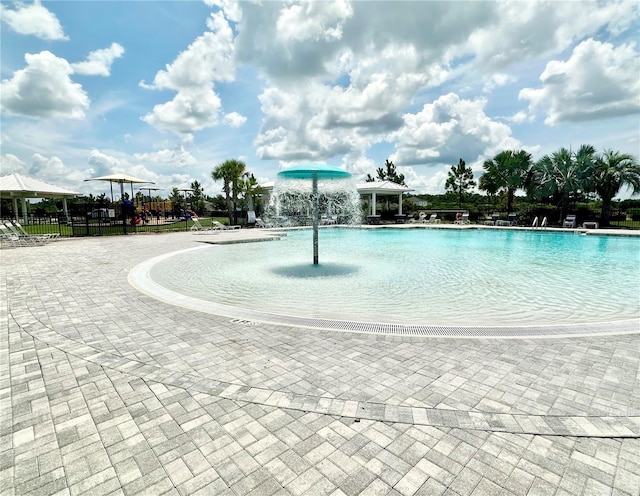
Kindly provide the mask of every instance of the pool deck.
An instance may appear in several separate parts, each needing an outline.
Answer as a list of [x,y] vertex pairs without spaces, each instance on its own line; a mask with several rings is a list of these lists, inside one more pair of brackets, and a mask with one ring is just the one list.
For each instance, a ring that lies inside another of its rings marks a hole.
[[2,322],[0,353],[0,494],[179,495],[473,495],[640,495],[640,332],[617,335],[526,339],[413,337],[307,329],[224,317],[164,304],[134,289],[126,280],[131,268],[152,257],[210,242],[246,242],[274,235],[272,231],[255,229],[232,232],[137,235],[60,240],[42,246],[1,249],[0,318]]

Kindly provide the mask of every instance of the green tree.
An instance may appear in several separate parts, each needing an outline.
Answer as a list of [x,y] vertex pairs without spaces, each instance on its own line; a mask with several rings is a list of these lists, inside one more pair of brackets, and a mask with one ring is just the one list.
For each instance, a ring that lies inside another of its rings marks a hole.
[[634,194],[640,193],[640,166],[630,154],[616,152],[608,150],[596,157],[594,167],[590,179],[591,190],[596,192],[602,201],[602,206],[600,220],[601,226],[608,226],[612,200],[619,192],[623,185],[627,185],[631,186]]
[[499,153],[492,159],[484,162],[483,167],[485,174],[489,174],[489,177],[481,182],[485,187],[488,183],[491,187],[497,185],[499,190],[504,190],[507,195],[507,209],[509,212],[513,211],[513,204],[516,191],[521,188],[524,188],[532,163],[530,154],[524,150],[516,151],[506,150]]
[[550,155],[545,155],[534,165],[532,179],[537,188],[537,195],[544,197],[553,197],[560,202],[560,221],[566,217],[571,196],[589,188],[589,177],[593,171],[595,160],[595,149],[590,145],[581,145],[577,152],[572,152],[566,148],[562,148]]
[[459,208],[462,209],[463,197],[465,193],[476,185],[476,184],[473,178],[473,172],[471,168],[466,166],[465,160],[460,159],[458,165],[452,165],[445,185],[446,192],[458,194]]
[[481,175],[478,182],[478,187],[481,191],[485,191],[489,199],[489,203],[490,207],[495,209],[495,198],[500,189],[500,184],[499,177],[497,173],[491,165],[488,169],[485,169],[486,172]]
[[237,199],[241,189],[242,177],[246,169],[245,162],[233,159],[230,159],[217,166],[212,172],[212,177],[214,181],[223,180],[223,190],[225,194],[230,224],[237,224]]
[[383,181],[390,181],[402,185],[406,186],[405,182],[405,178],[403,174],[398,174],[395,165],[390,160],[385,160],[385,164],[384,168],[380,167],[376,169],[377,177],[374,177],[369,174],[367,174],[366,182]]
[[168,198],[172,205],[172,214],[175,216],[180,215],[181,206],[182,202],[182,197],[181,193],[177,187],[173,187],[171,193]]
[[190,199],[192,205],[192,209],[199,215],[202,215],[204,210],[204,194],[202,186],[196,179],[190,185],[191,192]]
[[258,183],[258,182],[252,173],[245,172],[243,176],[242,187],[242,192],[247,205],[247,209],[250,211],[255,211],[254,201],[255,197],[261,193],[262,189]]

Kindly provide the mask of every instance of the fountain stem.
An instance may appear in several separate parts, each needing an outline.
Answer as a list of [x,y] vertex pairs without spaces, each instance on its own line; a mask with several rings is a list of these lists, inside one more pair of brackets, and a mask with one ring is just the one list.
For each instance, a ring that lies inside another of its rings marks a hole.
[[319,216],[319,212],[318,185],[318,175],[315,171],[312,176],[312,193],[313,217],[312,221],[313,225],[313,262],[314,266],[319,264],[318,255],[318,232]]

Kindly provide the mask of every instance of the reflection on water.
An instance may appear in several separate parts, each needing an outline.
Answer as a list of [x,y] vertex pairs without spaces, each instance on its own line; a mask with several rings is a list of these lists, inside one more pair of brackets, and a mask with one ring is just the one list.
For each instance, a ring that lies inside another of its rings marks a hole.
[[306,264],[299,264],[278,266],[270,269],[273,274],[290,278],[320,278],[337,277],[350,275],[359,271],[359,267],[354,265],[334,263],[323,263],[318,265]]

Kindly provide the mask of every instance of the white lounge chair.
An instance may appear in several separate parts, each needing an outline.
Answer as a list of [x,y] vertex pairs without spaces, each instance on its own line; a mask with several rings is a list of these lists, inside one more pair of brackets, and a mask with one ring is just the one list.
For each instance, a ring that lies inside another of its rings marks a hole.
[[570,214],[571,215],[567,215],[563,223],[563,227],[571,228],[575,228],[577,225],[576,219],[576,215]]
[[23,229],[21,233],[12,222],[8,221],[4,221],[4,227],[15,237],[28,243],[35,244],[41,244],[49,242],[52,239],[47,236],[34,235],[27,233]]
[[6,224],[0,222],[0,238],[3,244],[6,244],[14,247],[19,246],[34,246],[41,243],[36,243],[35,239],[26,238],[22,238],[8,228]]
[[437,218],[437,213],[434,213],[430,215],[430,216],[425,222],[429,224],[441,223],[441,220]]
[[216,228],[220,230],[233,230],[240,229],[240,225],[236,225],[228,226],[223,224],[218,221],[214,220],[212,220],[212,227]]
[[27,232],[17,220],[11,220],[13,225],[21,234],[21,236],[28,237],[30,236],[41,237],[48,240],[52,240],[59,237],[59,233],[34,234],[31,234]]
[[265,228],[267,227],[263,220],[262,219],[257,217],[256,220],[255,227],[258,228]]

